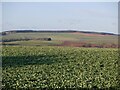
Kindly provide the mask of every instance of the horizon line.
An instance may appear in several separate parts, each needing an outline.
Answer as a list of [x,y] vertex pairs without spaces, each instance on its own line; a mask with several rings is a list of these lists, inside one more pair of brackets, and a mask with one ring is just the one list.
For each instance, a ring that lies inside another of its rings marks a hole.
[[51,31],[59,31],[57,32],[62,31],[73,31],[86,32],[90,32],[103,33],[115,34],[119,35],[119,33],[110,32],[104,31],[97,31],[86,29],[79,30],[77,29],[13,29],[9,30],[5,30],[1,31],[0,32],[4,32],[9,31],[7,32],[12,31],[29,31],[27,30],[36,31],[48,31],[46,30]]

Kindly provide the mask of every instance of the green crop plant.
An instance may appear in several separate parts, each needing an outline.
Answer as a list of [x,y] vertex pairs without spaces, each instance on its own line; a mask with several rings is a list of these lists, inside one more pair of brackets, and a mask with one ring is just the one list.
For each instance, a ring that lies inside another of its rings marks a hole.
[[31,89],[52,88],[100,88],[98,89],[110,88],[119,89],[118,78],[119,74],[118,73],[118,49],[113,49],[87,48],[67,47],[50,47],[46,46],[42,47],[32,46],[4,46],[2,50],[2,63],[3,68],[2,73],[2,88],[7,90],[16,89]]

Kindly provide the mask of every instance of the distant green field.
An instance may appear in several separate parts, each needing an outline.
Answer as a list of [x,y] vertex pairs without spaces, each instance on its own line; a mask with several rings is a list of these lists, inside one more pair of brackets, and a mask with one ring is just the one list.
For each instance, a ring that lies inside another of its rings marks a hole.
[[96,90],[99,88],[103,89],[108,88],[112,90],[118,90],[120,89],[119,85],[118,62],[118,58],[119,54],[118,53],[118,49],[108,49],[88,48],[67,47],[55,47],[57,46],[52,47],[44,46],[45,47],[31,46],[3,46],[2,54],[3,70],[2,76],[3,76],[2,80],[2,85],[3,89],[9,90],[13,90],[13,89],[17,90],[22,89],[35,89],[33,90],[44,88],[50,89],[51,88],[79,88],[77,89],[84,88],[88,89],[91,88],[97,88]]
[[13,45],[17,45],[30,46],[53,46],[62,44],[62,41],[54,41],[56,40],[52,41],[44,41],[34,40],[31,40],[27,41],[16,41],[10,42],[6,42],[6,44]]
[[17,45],[15,44],[22,45],[38,45],[43,46],[43,45],[45,46],[60,45],[65,41],[79,42],[83,42],[93,44],[113,44],[117,45],[118,43],[118,38],[117,36],[109,35],[101,36],[103,35],[90,35],[79,33],[40,33],[36,32],[38,33],[18,33],[6,35],[1,38],[4,40],[8,40],[16,38],[15,39],[19,38],[17,39],[32,38],[34,39],[39,38],[52,38],[52,41],[50,42],[38,41],[23,41],[7,42],[4,44],[11,44],[15,45],[13,44]]

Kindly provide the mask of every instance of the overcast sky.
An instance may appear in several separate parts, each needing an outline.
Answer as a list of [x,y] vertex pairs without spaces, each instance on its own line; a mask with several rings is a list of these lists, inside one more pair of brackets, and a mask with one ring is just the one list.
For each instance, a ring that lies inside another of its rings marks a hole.
[[103,32],[107,32],[118,33],[118,3],[116,2],[5,2],[1,4],[3,5],[2,9],[3,15],[2,20],[3,20],[2,24],[3,24],[2,30],[5,31],[5,30],[20,29],[62,29],[68,29],[72,30],[73,29],[78,30],[82,30]]

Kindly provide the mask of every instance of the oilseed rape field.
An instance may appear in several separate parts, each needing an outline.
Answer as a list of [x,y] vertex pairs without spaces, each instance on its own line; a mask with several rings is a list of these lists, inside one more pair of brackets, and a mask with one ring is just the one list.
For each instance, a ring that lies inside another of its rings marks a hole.
[[24,89],[22,90],[29,89],[34,90],[46,88],[48,89],[63,88],[68,88],[89,89],[93,88],[100,89],[107,89],[105,88],[111,89],[115,89],[119,90],[120,89],[119,84],[118,61],[119,53],[118,54],[118,49],[108,48],[86,48],[72,47],[42,46],[41,47],[37,46],[3,46],[2,49],[2,86],[3,90],[15,90]]

